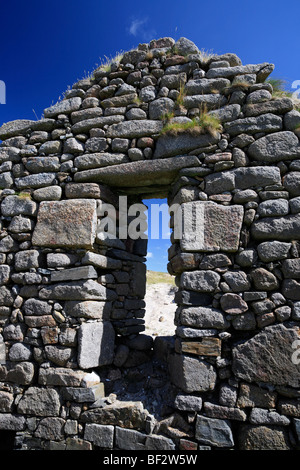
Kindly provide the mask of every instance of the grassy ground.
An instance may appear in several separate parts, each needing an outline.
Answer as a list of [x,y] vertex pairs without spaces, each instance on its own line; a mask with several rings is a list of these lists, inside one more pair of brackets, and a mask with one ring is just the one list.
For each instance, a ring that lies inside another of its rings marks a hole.
[[171,276],[170,274],[162,272],[148,271],[147,272],[147,284],[149,285],[154,284],[165,283],[173,285],[175,285],[175,283],[174,276]]

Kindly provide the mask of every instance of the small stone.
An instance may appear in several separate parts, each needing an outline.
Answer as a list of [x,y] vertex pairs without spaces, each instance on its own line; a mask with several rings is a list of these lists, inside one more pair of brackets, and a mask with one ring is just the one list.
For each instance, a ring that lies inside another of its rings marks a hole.
[[210,418],[203,416],[197,415],[196,428],[196,432],[195,436],[198,441],[202,444],[212,445],[219,448],[224,448],[233,447],[234,443],[231,428],[226,420]]
[[114,431],[114,426],[107,425],[93,424],[86,424],[85,429],[84,438],[89,441],[93,442],[97,447],[108,449],[113,449]]
[[220,300],[221,308],[227,313],[231,315],[237,315],[242,313],[248,310],[248,306],[247,304],[239,295],[235,294],[227,293],[222,296]]
[[288,243],[276,241],[271,242],[266,242],[262,243],[257,246],[257,251],[260,259],[265,262],[269,262],[273,261],[280,260],[287,258],[290,249],[292,245]]
[[251,277],[253,281],[255,288],[259,290],[268,291],[275,290],[278,286],[278,281],[276,277],[270,272],[263,268],[257,268],[251,272]]

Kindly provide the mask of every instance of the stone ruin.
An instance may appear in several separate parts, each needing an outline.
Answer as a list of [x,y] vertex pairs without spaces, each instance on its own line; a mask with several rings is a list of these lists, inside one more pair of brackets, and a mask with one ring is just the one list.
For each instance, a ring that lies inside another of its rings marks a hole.
[[[0,431],[2,448],[57,450],[119,449],[123,450],[298,449],[300,440],[300,368],[298,359],[300,315],[300,114],[289,97],[276,97],[267,78],[274,68],[273,64],[243,65],[234,53],[206,57],[189,39],[160,38],[123,54],[122,58],[96,70],[91,78],[80,80],[65,93],[64,99],[44,110],[42,120],[16,120],[0,127],[1,238],[0,243]],[[172,233],[168,269],[176,278],[176,335],[153,338],[144,333],[147,240],[110,238],[98,230],[102,204],[112,204],[120,221],[124,215],[119,209],[119,195],[127,196],[128,205],[153,197],[167,197],[169,205],[180,204],[184,222],[196,214],[201,222],[197,231],[178,239]],[[220,127],[217,131],[189,125],[202,115],[214,117]]]

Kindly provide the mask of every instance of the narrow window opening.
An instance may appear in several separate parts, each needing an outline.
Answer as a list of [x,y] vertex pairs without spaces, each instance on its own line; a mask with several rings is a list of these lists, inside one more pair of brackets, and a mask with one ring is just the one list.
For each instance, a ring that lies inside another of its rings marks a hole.
[[174,323],[176,307],[175,298],[175,294],[177,290],[175,283],[175,277],[169,274],[167,269],[168,259],[168,250],[171,245],[170,237],[171,235],[169,209],[167,199],[146,199],[142,201],[148,208],[148,241],[146,291],[145,300],[146,305],[145,310],[145,333],[155,338],[173,336],[176,328]]

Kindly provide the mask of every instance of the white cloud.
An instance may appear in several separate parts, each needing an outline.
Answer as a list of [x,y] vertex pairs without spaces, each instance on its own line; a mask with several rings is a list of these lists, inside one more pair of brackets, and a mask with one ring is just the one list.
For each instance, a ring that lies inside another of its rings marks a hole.
[[142,26],[147,22],[147,18],[143,19],[133,19],[130,25],[129,29],[129,33],[133,35],[133,36],[137,36],[138,33],[141,27]]
[[152,252],[148,252],[146,257],[149,258],[153,258],[153,253]]
[[129,27],[127,30],[129,34],[139,38],[144,41],[148,41],[152,40],[155,36],[156,35],[156,31],[152,28],[147,27],[148,20],[147,16],[142,18],[134,18],[132,19]]

